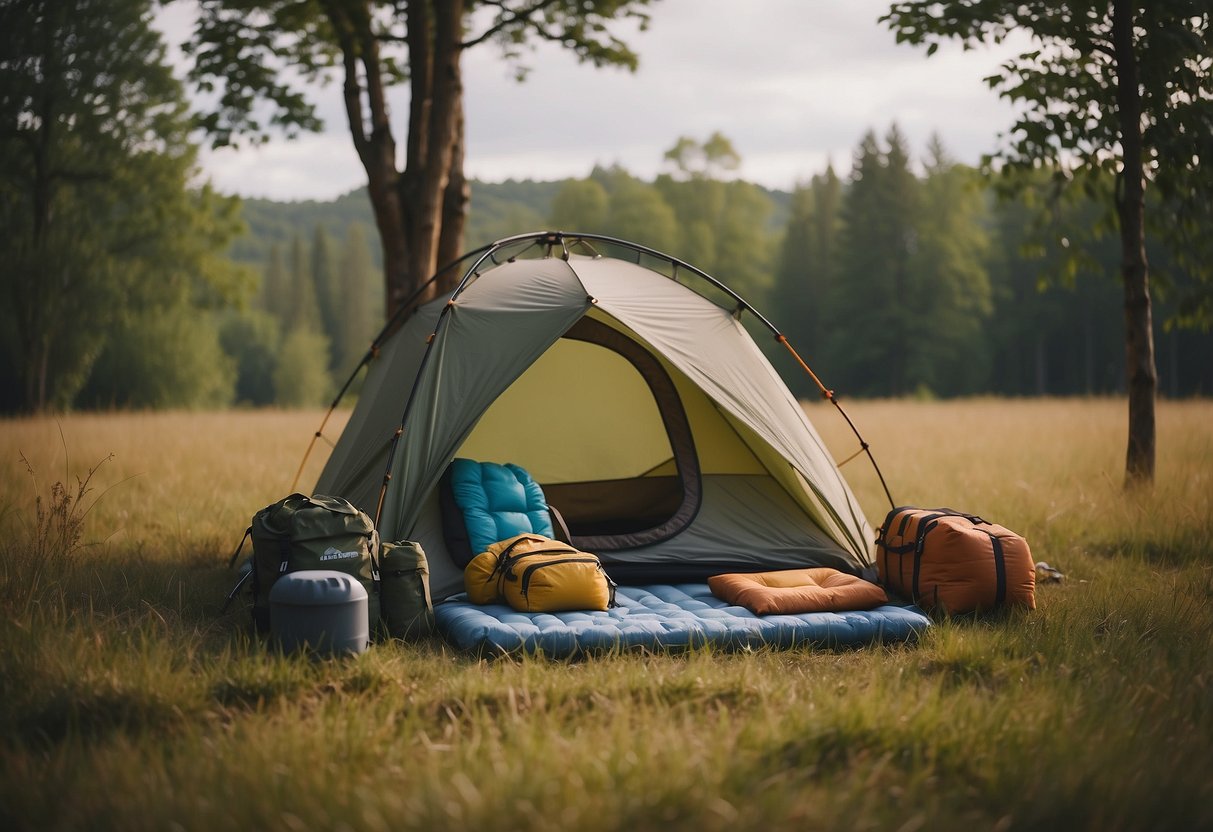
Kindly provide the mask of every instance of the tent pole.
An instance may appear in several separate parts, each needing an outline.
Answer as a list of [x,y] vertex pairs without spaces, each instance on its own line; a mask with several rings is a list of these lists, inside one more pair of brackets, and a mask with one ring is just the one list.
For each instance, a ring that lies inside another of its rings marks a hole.
[[373,340],[367,352],[348,377],[333,400],[319,427],[311,439],[304,453],[290,488],[292,494],[296,489],[304,469],[318,438],[322,437],[325,426],[358,374],[376,358],[383,343],[388,335],[407,313],[411,311],[412,304],[442,276],[465,260],[494,246],[486,245],[466,253],[440,268],[407,299],[384,325]]
[[[730,287],[695,266],[654,249],[632,242],[604,235],[547,231],[525,233],[501,239],[470,252],[444,267],[415,293],[401,309],[405,309],[444,272],[475,255],[481,255],[467,270],[452,292],[435,325],[435,335],[454,300],[474,277],[485,260],[496,262],[496,253],[509,246],[529,241],[531,245],[548,246],[549,256],[554,245],[560,245],[566,260],[569,254],[566,240],[573,239],[593,249],[587,241],[596,241],[629,249],[635,252],[638,265],[643,254],[671,263],[677,283],[677,270],[682,268],[698,276],[737,302],[737,315],[746,310],[756,317],[790,353],[821,390],[823,396],[834,405],[860,443],[860,449],[868,458],[892,507],[896,506],[884,477],[867,443],[852,420],[839,403],[832,390],[827,388],[776,327],[752,305]],[[378,526],[391,476],[391,469],[400,436],[404,432],[416,386],[427,362],[434,339],[432,334],[404,408],[400,425],[392,439],[375,517],[375,525]],[[373,346],[374,351],[396,322],[399,312],[384,328]]]

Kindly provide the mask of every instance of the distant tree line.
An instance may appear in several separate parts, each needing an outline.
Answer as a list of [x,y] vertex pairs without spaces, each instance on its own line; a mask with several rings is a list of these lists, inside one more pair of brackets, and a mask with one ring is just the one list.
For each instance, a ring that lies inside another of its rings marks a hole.
[[[870,131],[857,146],[850,175],[843,180],[830,168],[794,189],[785,209],[754,184],[724,178],[737,156],[719,135],[701,144],[683,138],[666,156],[673,170],[646,184],[617,168],[595,170],[587,179],[567,181],[554,197],[548,218],[552,227],[594,231],[633,240],[675,254],[723,280],[761,309],[830,385],[845,394],[866,396],[1097,395],[1124,392],[1124,346],[1117,279],[1118,241],[1102,227],[1098,194],[1056,201],[1047,174],[1016,195],[998,194],[975,170],[952,161],[939,138],[933,139],[918,162],[895,125],[882,138]],[[1213,337],[1199,318],[1184,319],[1184,302],[1201,289],[1165,249],[1150,254],[1160,277],[1158,295],[1160,392],[1171,397],[1213,394]],[[788,373],[795,392],[808,396],[816,392],[809,379]],[[771,228],[768,219],[775,211],[787,217],[781,227]],[[1041,205],[1047,203],[1048,228],[1040,225]]]
[[325,401],[360,363],[383,321],[382,283],[371,258],[371,247],[362,224],[351,223],[339,248],[335,248],[324,225],[315,226],[308,242],[296,234],[287,247],[273,242],[255,301],[250,309],[230,312],[220,335],[225,350],[235,359],[237,369],[233,394],[237,403],[255,405],[308,406]]
[[[361,192],[327,203],[241,202],[192,184],[196,164],[186,103],[150,24],[151,0],[21,0],[0,8],[0,296],[0,408],[6,412],[115,407],[309,406],[325,402],[360,360],[384,320],[385,296],[369,208]],[[1086,196],[1055,199],[1048,174],[1037,174],[1005,199],[973,171],[952,161],[938,139],[917,160],[896,127],[862,138],[845,179],[829,168],[789,193],[769,191],[736,177],[742,158],[724,135],[679,139],[665,155],[664,172],[645,182],[619,167],[595,168],[586,178],[556,182],[472,183],[467,245],[546,227],[632,239],[688,261],[730,284],[767,314],[830,386],[846,395],[909,396],[1109,394],[1125,387],[1116,244],[1100,205],[1112,183],[1093,180]],[[1156,287],[1160,392],[1173,396],[1213,394],[1213,338],[1201,313],[1201,285],[1185,272],[1185,252],[1149,251]],[[797,372],[790,373],[797,394],[815,392]]]

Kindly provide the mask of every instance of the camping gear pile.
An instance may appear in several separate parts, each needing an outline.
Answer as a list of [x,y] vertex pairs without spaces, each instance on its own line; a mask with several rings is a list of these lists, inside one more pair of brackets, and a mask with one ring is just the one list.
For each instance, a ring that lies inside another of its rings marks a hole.
[[[872,608],[855,612],[805,611],[762,616],[714,596],[707,581],[717,575],[829,568],[856,581],[875,578],[874,531],[805,412],[742,324],[743,315],[764,328],[803,366],[833,405],[838,403],[770,322],[722,283],[684,262],[631,243],[594,235],[543,233],[510,238],[472,253],[457,288],[390,321],[362,362],[368,369],[355,407],[316,484],[317,492],[338,496],[371,518],[378,534],[424,554],[435,627],[451,643],[489,650],[536,649],[555,654],[633,646],[656,649],[687,644],[852,643],[911,638],[930,624],[921,611],[870,597]],[[515,605],[471,603],[465,596],[465,570],[477,555],[519,535],[538,535],[568,563],[593,553],[575,566],[536,567],[523,594],[523,569],[498,552],[497,589]],[[534,601],[536,576],[556,576],[546,601]],[[410,624],[387,628],[401,634],[430,619],[411,613]],[[552,601],[577,583],[585,597]],[[602,598],[618,582],[614,602]],[[872,454],[861,437],[859,453]]]
[[340,497],[294,493],[257,512],[229,564],[234,565],[247,540],[252,540],[253,552],[226,602],[230,603],[246,582],[251,583],[251,617],[257,631],[270,634],[284,650],[310,649],[322,653],[361,653],[378,627],[388,635],[404,638],[430,634],[433,628],[432,604],[428,589],[428,566],[421,546],[408,542],[382,544],[370,516]]

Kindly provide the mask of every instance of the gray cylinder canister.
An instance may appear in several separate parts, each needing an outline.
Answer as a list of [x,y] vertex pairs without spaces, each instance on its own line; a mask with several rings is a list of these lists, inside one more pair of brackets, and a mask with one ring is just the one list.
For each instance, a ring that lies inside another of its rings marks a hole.
[[368,647],[369,639],[368,595],[361,583],[351,574],[330,570],[303,570],[282,575],[273,585],[269,593],[271,634],[286,653],[304,649],[323,654],[361,653]]

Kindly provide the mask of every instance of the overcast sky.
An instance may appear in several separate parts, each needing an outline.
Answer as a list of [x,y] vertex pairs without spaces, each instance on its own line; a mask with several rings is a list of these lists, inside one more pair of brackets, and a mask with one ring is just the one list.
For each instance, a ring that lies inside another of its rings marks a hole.
[[[956,159],[970,164],[995,147],[998,133],[1009,127],[1014,112],[981,82],[1014,48],[964,50],[950,44],[928,60],[923,49],[895,44],[893,34],[875,21],[889,7],[887,0],[660,0],[651,7],[652,20],[647,32],[620,30],[641,58],[638,72],[591,68],[555,47],[542,46],[525,60],[533,71],[521,85],[493,46],[486,44],[469,51],[463,58],[468,138],[467,173],[482,180],[585,177],[595,164],[619,164],[644,179],[660,171],[663,154],[683,135],[701,140],[718,130],[731,140],[742,158],[740,177],[785,190],[834,164],[840,175],[848,171],[854,148],[868,128],[882,134],[896,121],[919,155],[934,131]],[[252,197],[328,200],[366,183],[347,132],[337,84],[312,90],[327,132],[290,141],[279,139],[262,148],[203,152],[202,169],[220,190]],[[170,40],[189,32],[188,7],[172,3],[159,19]],[[401,89],[393,99],[398,144],[403,145],[408,95]]]

